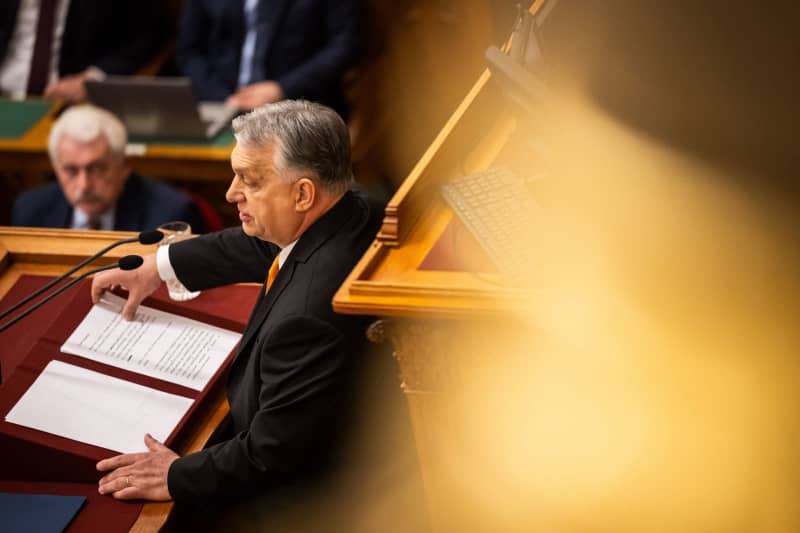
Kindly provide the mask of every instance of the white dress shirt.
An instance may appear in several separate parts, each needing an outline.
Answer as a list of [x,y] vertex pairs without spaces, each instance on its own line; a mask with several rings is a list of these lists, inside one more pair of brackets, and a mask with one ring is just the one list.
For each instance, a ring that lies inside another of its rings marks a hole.
[[[71,228],[76,229],[90,229],[89,216],[78,208],[74,208],[73,212]],[[116,209],[113,207],[99,216],[100,225],[99,229],[106,230],[113,230],[114,228],[115,213]]]
[[[15,99],[23,99],[26,94],[34,48],[40,4],[40,0],[21,0],[18,8],[16,25],[8,43],[7,51],[0,65],[0,93]],[[58,0],[54,21],[54,34],[52,44],[52,53],[48,81],[52,82],[58,79],[58,59],[60,55],[63,34],[70,0]]]

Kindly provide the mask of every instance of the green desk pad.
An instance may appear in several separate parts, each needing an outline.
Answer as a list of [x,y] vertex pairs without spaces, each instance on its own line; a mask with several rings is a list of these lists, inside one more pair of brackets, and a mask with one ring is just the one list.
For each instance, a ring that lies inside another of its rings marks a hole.
[[38,121],[50,110],[53,102],[41,100],[36,100],[16,101],[4,99],[0,99],[0,138],[9,139],[17,139],[21,137]]
[[228,130],[223,130],[211,139],[203,140],[171,139],[155,137],[133,136],[129,138],[128,142],[134,144],[148,144],[163,145],[186,146],[213,147],[228,147],[234,140],[232,132]]

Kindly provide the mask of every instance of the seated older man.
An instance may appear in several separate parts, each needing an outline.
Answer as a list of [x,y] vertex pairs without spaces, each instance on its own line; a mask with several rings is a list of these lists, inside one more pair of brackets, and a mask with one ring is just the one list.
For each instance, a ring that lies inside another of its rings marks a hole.
[[58,181],[23,193],[16,200],[13,208],[12,221],[14,225],[63,228],[140,231],[153,229],[163,223],[174,220],[182,220],[190,223],[195,234],[205,231],[200,211],[191,199],[173,188],[132,173],[124,153],[127,140],[127,133],[122,123],[111,113],[89,104],[69,108],[55,123],[49,136],[49,154]]

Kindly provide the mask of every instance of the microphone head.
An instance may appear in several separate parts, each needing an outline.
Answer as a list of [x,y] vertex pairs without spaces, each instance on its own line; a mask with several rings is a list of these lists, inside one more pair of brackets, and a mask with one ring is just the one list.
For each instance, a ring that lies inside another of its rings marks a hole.
[[163,239],[164,235],[161,231],[155,230],[140,232],[138,238],[140,243],[146,245],[153,244],[157,243]]
[[143,264],[143,257],[136,255],[129,255],[121,258],[118,263],[120,269],[125,271],[137,269],[139,267]]

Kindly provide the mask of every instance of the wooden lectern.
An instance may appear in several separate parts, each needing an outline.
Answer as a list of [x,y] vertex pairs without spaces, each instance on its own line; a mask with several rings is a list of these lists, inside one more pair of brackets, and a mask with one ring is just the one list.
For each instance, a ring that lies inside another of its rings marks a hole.
[[335,296],[334,307],[337,312],[383,316],[369,328],[368,335],[375,343],[387,340],[392,343],[409,409],[433,529],[437,531],[478,530],[492,530],[492,522],[467,524],[453,513],[478,496],[461,491],[453,479],[459,469],[470,470],[470,457],[458,457],[458,430],[451,425],[450,394],[463,386],[466,372],[474,372],[493,352],[486,339],[513,335],[517,328],[512,311],[530,300],[530,291],[515,288],[494,268],[465,227],[461,225],[439,195],[439,186],[450,178],[474,172],[515,157],[515,139],[519,134],[516,118],[505,106],[501,92],[491,81],[488,69],[479,79],[389,203],[382,228],[374,242]]
[[[115,241],[137,235],[128,232],[61,230],[0,227],[0,300],[26,275],[56,276],[63,273],[83,259]],[[229,411],[221,378],[198,398],[197,411],[175,439],[175,450],[181,455],[201,449]],[[17,324],[2,334],[7,345],[3,347],[3,383],[0,387],[0,399],[7,404],[9,389],[14,388],[14,376],[9,376],[7,359],[23,357],[17,351],[27,351],[36,341],[37,330],[47,326],[45,314],[69,304],[69,293],[42,308],[42,312],[32,315],[29,322]],[[232,321],[223,327],[242,330],[247,319],[248,303],[256,297],[257,287],[241,285],[228,288],[211,289],[204,305],[201,301],[205,295],[184,305],[207,314],[222,309],[225,301],[232,301],[236,308],[245,311],[223,310]],[[96,483],[85,482],[89,503],[79,515],[72,527],[79,531],[88,530],[115,530],[112,524],[107,522],[109,502],[115,503],[112,498],[96,494]],[[132,510],[139,513],[130,531],[156,531],[164,525],[172,508],[172,503],[121,504],[116,505],[140,506]],[[126,255],[152,253],[155,247],[136,244],[126,244],[113,250],[90,267],[111,263]],[[0,479],[0,491],[31,491],[20,478]],[[81,483],[58,484],[59,479],[36,479],[47,488],[71,485],[78,487]],[[95,517],[98,506],[101,510],[99,521],[103,524],[90,523],[87,518],[87,511]],[[59,457],[69,457],[57,450],[47,458],[57,463]],[[166,300],[163,286],[153,297]],[[2,437],[0,444],[9,445],[9,438]],[[234,291],[221,293],[215,295],[211,291]],[[120,510],[111,509],[112,514]],[[106,514],[101,513],[104,505]]]

